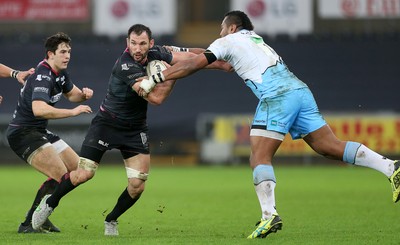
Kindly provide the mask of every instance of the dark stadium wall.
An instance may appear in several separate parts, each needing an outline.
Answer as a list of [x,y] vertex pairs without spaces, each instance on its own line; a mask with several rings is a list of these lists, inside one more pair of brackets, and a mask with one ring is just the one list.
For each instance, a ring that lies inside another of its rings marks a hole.
[[[373,38],[357,40],[302,40],[298,41],[282,40],[273,40],[267,41],[282,57],[291,70],[301,79],[311,87],[322,112],[375,112],[384,111],[399,112],[398,93],[400,89],[400,76],[398,56],[400,52],[399,40]],[[234,74],[218,71],[200,71],[192,76],[179,80],[176,85],[172,94],[164,104],[156,107],[149,105],[149,124],[151,132],[151,139],[156,140],[165,138],[182,139],[196,139],[196,117],[202,113],[253,113],[257,100],[241,80]],[[113,42],[93,38],[89,40],[73,40],[72,58],[68,68],[73,80],[79,87],[86,86],[94,88],[94,98],[87,103],[96,111],[106,92],[109,75],[112,67],[116,59],[123,50],[125,45],[123,37],[120,41]],[[36,65],[44,56],[42,40],[29,43],[20,43],[0,41],[0,62],[16,68],[25,69]],[[20,87],[13,79],[2,79],[0,83],[0,93],[5,98],[0,108],[0,114],[11,116],[15,107]],[[58,106],[73,107],[73,103],[59,102]],[[159,43],[164,44],[162,38]]]

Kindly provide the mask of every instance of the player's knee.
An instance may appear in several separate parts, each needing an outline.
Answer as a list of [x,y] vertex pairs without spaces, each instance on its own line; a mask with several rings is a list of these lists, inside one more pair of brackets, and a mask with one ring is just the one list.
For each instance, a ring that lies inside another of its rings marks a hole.
[[95,172],[84,170],[84,172],[85,173],[81,174],[81,179],[82,183],[87,181],[93,178],[95,174]]
[[148,177],[148,173],[142,172],[138,170],[132,168],[126,167],[126,170],[127,176],[129,180],[134,179],[138,179],[144,181],[146,181]]
[[140,195],[143,193],[145,186],[145,181],[147,180],[148,176],[148,174],[128,167],[126,167],[126,169],[128,180],[128,191],[129,193],[132,197]]
[[91,179],[94,175],[94,172],[88,171],[89,170],[79,169],[79,168],[76,170],[71,172],[70,174],[71,182],[76,186],[86,182]]
[[93,161],[89,159],[81,157],[78,165],[77,176],[77,180],[79,183],[83,183],[93,178],[98,167],[98,164],[97,164]]

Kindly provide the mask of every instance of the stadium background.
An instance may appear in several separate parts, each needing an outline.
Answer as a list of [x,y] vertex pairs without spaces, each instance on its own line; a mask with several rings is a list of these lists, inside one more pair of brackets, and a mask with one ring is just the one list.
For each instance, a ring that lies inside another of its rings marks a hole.
[[[341,138],[361,141],[374,149],[387,155],[400,155],[400,104],[398,100],[399,82],[400,0],[392,0],[194,0],[0,0],[0,62],[18,69],[33,67],[44,57],[43,42],[46,37],[59,31],[67,32],[73,39],[72,58],[68,68],[73,80],[79,87],[86,86],[94,88],[95,96],[87,103],[96,111],[105,94],[110,71],[114,62],[125,46],[125,38],[128,27],[136,22],[146,24],[153,30],[157,44],[205,47],[219,35],[220,23],[224,13],[233,9],[240,9],[248,13],[254,22],[256,31],[280,54],[293,72],[310,86],[322,112]],[[149,106],[149,122],[154,163],[194,164],[199,163],[245,163],[249,153],[248,142],[248,128],[257,100],[236,75],[217,71],[201,71],[196,74],[178,81],[173,93],[162,106]],[[0,83],[0,93],[4,98],[0,111],[0,145],[1,163],[23,163],[9,150],[4,131],[15,107],[20,86],[13,79],[2,79]],[[78,151],[92,115],[50,122],[50,127]],[[278,155],[295,162],[313,163],[314,156],[308,148],[299,142],[286,141]],[[117,154],[106,154],[105,161],[113,162],[121,157]],[[72,108],[73,104],[62,101],[56,106]]]

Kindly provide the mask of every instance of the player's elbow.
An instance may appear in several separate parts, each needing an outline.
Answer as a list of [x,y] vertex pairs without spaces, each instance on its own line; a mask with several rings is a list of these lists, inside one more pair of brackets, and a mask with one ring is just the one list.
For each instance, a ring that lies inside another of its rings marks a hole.
[[49,112],[40,108],[32,107],[32,111],[34,116],[37,118],[47,118],[45,117],[49,115]]
[[148,99],[148,102],[153,105],[158,106],[160,105],[165,101],[166,97],[160,96],[152,96],[150,95]]
[[161,100],[151,100],[153,101],[149,101],[151,105],[153,105],[158,106],[162,104],[164,102]]

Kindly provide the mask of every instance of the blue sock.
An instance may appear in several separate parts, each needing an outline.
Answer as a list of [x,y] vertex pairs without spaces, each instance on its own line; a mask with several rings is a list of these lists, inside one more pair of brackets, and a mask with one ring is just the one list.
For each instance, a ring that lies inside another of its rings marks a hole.
[[346,144],[343,157],[343,161],[350,164],[355,164],[356,154],[358,150],[361,145],[360,143],[348,141]]
[[255,185],[257,185],[262,182],[265,181],[269,180],[275,182],[276,184],[276,180],[274,172],[273,167],[272,165],[261,164],[255,167],[253,171],[253,181]]

